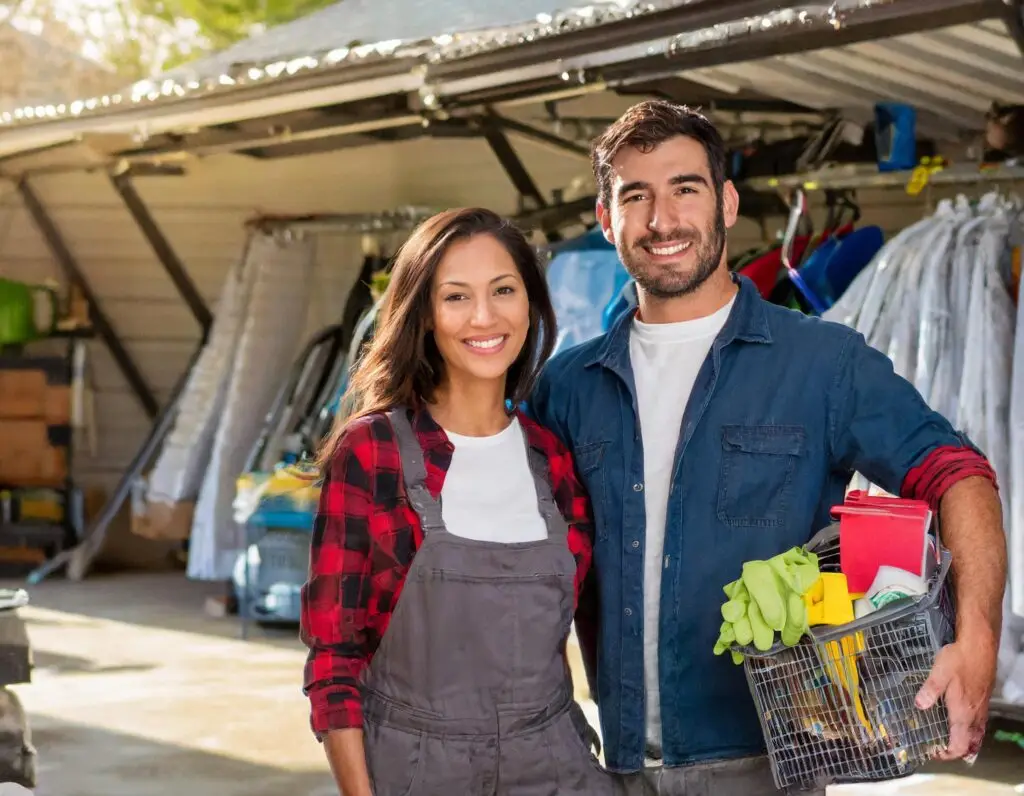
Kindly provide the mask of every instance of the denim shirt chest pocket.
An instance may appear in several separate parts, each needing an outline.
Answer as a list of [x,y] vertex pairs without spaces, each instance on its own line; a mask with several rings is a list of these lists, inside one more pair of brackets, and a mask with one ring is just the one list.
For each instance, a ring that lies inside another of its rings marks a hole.
[[723,425],[721,435],[722,447],[717,506],[717,514],[720,521],[733,527],[773,527],[785,525],[794,487],[794,477],[800,459],[806,455],[807,433],[805,426],[793,425]]

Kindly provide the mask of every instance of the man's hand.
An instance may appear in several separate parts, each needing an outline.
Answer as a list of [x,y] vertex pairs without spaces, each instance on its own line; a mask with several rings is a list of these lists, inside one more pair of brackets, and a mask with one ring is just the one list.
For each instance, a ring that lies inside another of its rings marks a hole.
[[937,759],[949,761],[976,755],[985,736],[988,716],[989,702],[994,686],[996,670],[997,643],[984,641],[969,641],[960,639],[940,650],[929,677],[917,695],[916,704],[919,709],[928,710],[943,696],[947,708],[950,734],[948,748],[936,755]]
[[973,756],[979,750],[985,734],[990,697],[995,684],[998,643],[1002,625],[1002,604],[1006,581],[1006,537],[1002,526],[1000,501],[994,485],[987,478],[969,477],[954,483],[941,498],[939,520],[943,542],[952,555],[951,575],[954,586],[956,610],[956,642],[940,650],[928,679],[918,695],[917,706],[925,710],[944,696],[949,718],[950,739],[946,750],[936,756],[943,761]]

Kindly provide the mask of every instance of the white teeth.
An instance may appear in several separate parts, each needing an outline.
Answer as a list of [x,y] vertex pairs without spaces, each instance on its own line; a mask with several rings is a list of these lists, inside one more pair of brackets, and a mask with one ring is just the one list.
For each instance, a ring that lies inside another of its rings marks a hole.
[[480,341],[467,340],[467,342],[470,346],[481,349],[490,349],[495,347],[501,343],[504,339],[503,335],[488,340]]
[[656,247],[652,246],[648,248],[652,253],[658,256],[670,256],[681,252],[690,247],[691,243],[687,242],[667,247]]

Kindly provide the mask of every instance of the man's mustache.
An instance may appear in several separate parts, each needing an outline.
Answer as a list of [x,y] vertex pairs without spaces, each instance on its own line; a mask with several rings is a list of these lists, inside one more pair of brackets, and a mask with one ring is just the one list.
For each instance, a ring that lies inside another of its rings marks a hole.
[[700,235],[694,231],[687,231],[679,229],[668,233],[663,233],[653,232],[636,240],[635,246],[649,246],[657,244],[684,243],[699,243],[701,239]]

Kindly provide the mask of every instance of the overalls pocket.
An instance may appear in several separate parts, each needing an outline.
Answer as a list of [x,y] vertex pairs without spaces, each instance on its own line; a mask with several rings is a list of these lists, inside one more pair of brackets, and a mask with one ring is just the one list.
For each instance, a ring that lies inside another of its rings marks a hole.
[[368,769],[374,796],[412,796],[417,790],[425,760],[426,735],[368,721],[364,724],[364,743]]

